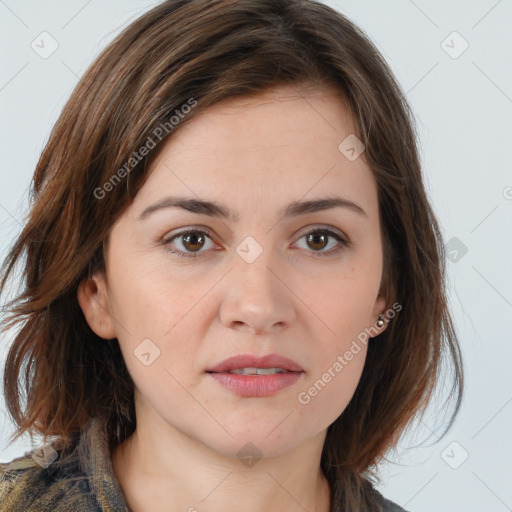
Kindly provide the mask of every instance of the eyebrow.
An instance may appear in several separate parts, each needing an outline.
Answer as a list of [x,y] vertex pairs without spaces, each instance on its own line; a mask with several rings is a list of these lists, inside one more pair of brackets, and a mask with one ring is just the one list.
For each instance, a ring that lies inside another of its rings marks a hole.
[[[145,219],[155,212],[164,209],[176,207],[194,213],[201,214],[213,217],[220,217],[237,223],[239,219],[239,214],[225,205],[212,201],[180,196],[170,196],[160,199],[155,203],[145,208],[136,220],[141,221]],[[279,217],[289,218],[339,207],[345,208],[364,217],[369,217],[366,213],[359,205],[348,199],[337,196],[329,197],[306,201],[295,201],[289,204],[287,207],[280,211]]]

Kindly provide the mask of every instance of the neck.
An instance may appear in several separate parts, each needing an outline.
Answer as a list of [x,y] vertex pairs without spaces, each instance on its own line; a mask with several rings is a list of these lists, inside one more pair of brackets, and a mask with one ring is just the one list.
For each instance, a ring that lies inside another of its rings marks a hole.
[[135,432],[112,452],[112,462],[115,474],[121,486],[127,504],[133,512],[165,512],[179,510],[190,512],[222,512],[241,506],[247,512],[259,512],[273,510],[285,510],[291,512],[330,512],[330,490],[327,480],[320,468],[320,458],[325,432],[309,442],[287,453],[278,456],[243,462],[237,458],[226,457],[174,428],[164,440],[152,429],[139,423]]

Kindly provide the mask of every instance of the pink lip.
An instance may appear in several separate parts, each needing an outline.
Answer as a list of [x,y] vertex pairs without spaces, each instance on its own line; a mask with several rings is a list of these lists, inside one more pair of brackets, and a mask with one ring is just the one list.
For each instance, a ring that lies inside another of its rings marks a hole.
[[[272,395],[285,388],[295,383],[302,375],[305,371],[295,362],[277,354],[270,354],[263,357],[256,357],[248,354],[231,357],[225,360],[213,367],[206,370],[218,383],[227,389],[241,396],[250,397],[263,397]],[[281,368],[289,372],[269,375],[245,375],[228,373],[232,369],[251,368]]]
[[275,354],[269,354],[262,357],[258,357],[248,354],[239,355],[231,357],[224,360],[215,366],[207,369],[206,371],[218,373],[225,372],[235,369],[247,368],[251,367],[256,368],[273,368],[273,367],[295,372],[303,372],[303,368],[294,361],[285,357]]

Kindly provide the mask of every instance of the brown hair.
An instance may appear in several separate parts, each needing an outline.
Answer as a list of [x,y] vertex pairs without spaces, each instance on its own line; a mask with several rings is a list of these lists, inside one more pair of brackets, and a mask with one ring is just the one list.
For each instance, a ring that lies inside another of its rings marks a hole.
[[139,160],[122,181],[99,200],[96,193],[174,113],[192,98],[197,102],[176,129],[210,105],[229,97],[256,94],[278,85],[331,84],[343,95],[357,127],[356,135],[366,146],[364,154],[378,184],[384,251],[383,285],[390,305],[397,300],[403,307],[381,335],[369,344],[366,364],[355,394],[343,414],[328,429],[321,465],[330,483],[339,482],[333,501],[351,509],[370,510],[369,471],[396,442],[413,419],[425,411],[441,374],[443,362],[451,363],[449,398],[457,399],[447,431],[460,407],[463,385],[463,370],[460,350],[446,300],[444,249],[439,227],[423,186],[413,118],[408,102],[384,60],[367,36],[340,13],[314,0],[169,0],[159,5],[128,26],[101,54],[83,76],[60,115],[38,163],[31,186],[31,206],[26,224],[3,263],[0,292],[5,292],[7,280],[24,254],[23,271],[24,290],[6,308],[10,313],[3,330],[21,324],[8,353],[4,376],[5,396],[9,413],[18,427],[14,440],[26,432],[60,437],[68,442],[80,433],[90,416],[101,416],[107,425],[111,447],[125,440],[135,429],[133,385],[116,340],[108,342],[94,334],[87,324],[77,300],[77,285],[97,268],[104,269],[104,250],[110,228],[131,202],[147,177],[147,168],[167,138],[163,136],[155,150]]

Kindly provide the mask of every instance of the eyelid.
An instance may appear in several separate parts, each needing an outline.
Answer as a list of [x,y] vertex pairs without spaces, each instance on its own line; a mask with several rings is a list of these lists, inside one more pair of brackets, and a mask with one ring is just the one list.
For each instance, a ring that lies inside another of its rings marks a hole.
[[[172,234],[168,235],[164,235],[161,240],[164,245],[168,245],[173,240],[183,235],[196,232],[203,233],[209,237],[215,245],[221,245],[216,242],[215,236],[211,230],[205,226],[191,225],[193,226],[187,226],[172,232]],[[197,255],[205,251],[200,251]],[[191,255],[194,253],[190,253]]]
[[[340,230],[329,225],[313,224],[301,228],[299,235],[295,235],[297,242],[309,234],[313,234],[318,232],[322,233],[326,233],[328,237],[337,239],[338,243],[336,247],[326,251],[308,251],[317,257],[328,256],[339,252],[344,248],[352,247],[352,243],[349,238]],[[211,239],[214,244],[219,245],[215,240],[215,236],[210,229],[205,226],[199,225],[192,225],[179,229],[168,236],[164,236],[161,241],[164,245],[169,246],[171,241],[183,235],[196,232],[203,233]],[[209,251],[199,251],[195,253],[189,253],[179,250],[175,250],[167,249],[172,253],[184,257],[196,258]]]
[[329,232],[336,235],[341,238],[348,243],[350,243],[349,237],[345,233],[339,229],[329,225],[323,224],[317,224],[313,223],[313,224],[308,225],[301,229],[298,233],[303,233],[298,237],[300,238],[305,235],[316,231]]
[[327,237],[336,239],[338,243],[335,247],[325,251],[307,251],[315,257],[330,256],[339,253],[343,249],[352,247],[352,242],[344,233],[333,227],[317,225],[314,227],[310,226],[307,230],[297,237],[297,242],[303,239],[306,235],[319,233],[323,233],[327,234]]

